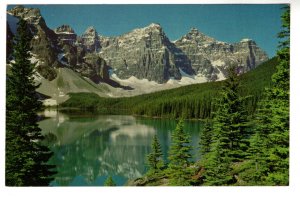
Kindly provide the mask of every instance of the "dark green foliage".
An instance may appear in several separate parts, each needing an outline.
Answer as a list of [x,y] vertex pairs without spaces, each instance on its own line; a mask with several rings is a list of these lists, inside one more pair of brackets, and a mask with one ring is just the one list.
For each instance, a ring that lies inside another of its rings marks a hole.
[[[284,11],[281,17],[282,27],[281,33],[280,31],[278,34],[278,38],[283,39],[278,43],[280,43],[279,48],[283,49],[285,48],[289,48],[290,44],[290,7],[289,5],[285,5],[287,6],[283,7]],[[278,52],[280,52],[279,50]]]
[[190,163],[189,159],[192,157],[190,153],[192,147],[189,145],[190,143],[189,135],[183,130],[184,123],[183,119],[180,119],[177,125],[175,130],[172,134],[171,140],[171,144],[169,152],[169,162],[168,169],[170,181],[170,185],[179,186],[185,186],[190,185],[192,172],[190,168]]
[[240,96],[239,90],[240,88],[240,82],[237,76],[236,72],[235,67],[230,67],[228,73],[228,78],[225,82],[223,88],[221,92],[221,98],[218,102],[217,106],[218,110],[215,115],[214,120],[214,132],[218,135],[217,137],[220,142],[221,149],[227,149],[230,151],[228,156],[234,161],[244,158],[244,153],[247,149],[249,143],[247,139],[250,135],[246,128],[249,127],[247,118],[247,114],[242,103],[248,98]]
[[234,182],[233,176],[231,174],[232,169],[231,166],[231,160],[228,155],[229,155],[229,150],[227,149],[222,150],[222,143],[221,139],[216,138],[216,140],[212,146],[211,151],[212,152],[210,152],[204,156],[204,160],[202,162],[204,166],[205,170],[204,175],[204,185],[210,185],[215,186],[228,185]]
[[37,111],[41,109],[42,104],[38,99],[36,92],[37,85],[35,85],[33,77],[34,71],[34,65],[30,63],[30,41],[31,37],[26,21],[20,20],[18,27],[18,33],[15,39],[13,55],[15,61],[12,65],[11,72],[7,78],[6,116],[6,186],[45,186],[49,184],[52,179],[51,176],[55,173],[51,170],[54,166],[48,165],[47,162],[53,153],[46,147],[40,144],[44,137],[41,135],[41,131],[37,124]]
[[200,150],[200,157],[202,158],[208,153],[211,151],[211,145],[213,140],[212,139],[213,135],[212,124],[207,120],[203,129],[200,134],[199,148]]
[[249,170],[245,173],[241,175],[242,179],[253,185],[265,185],[266,174],[270,171],[269,170],[266,164],[267,162],[268,151],[267,150],[269,145],[268,144],[269,139],[268,138],[269,133],[270,135],[271,130],[268,126],[270,122],[270,117],[268,116],[264,116],[263,113],[263,109],[259,109],[258,116],[260,116],[256,122],[256,133],[251,137],[250,142],[250,147],[248,151],[250,160],[250,165],[248,166]]
[[164,166],[162,150],[161,151],[161,147],[158,141],[157,135],[154,135],[152,143],[152,152],[148,155],[147,156],[147,161],[149,168],[148,172],[147,174],[151,175],[155,175],[161,171]]
[[113,180],[111,176],[110,176],[105,180],[104,185],[105,186],[116,186],[116,184]]
[[[211,117],[213,111],[216,111],[216,106],[212,104],[212,99],[220,97],[218,93],[225,81],[221,81],[219,82],[214,82],[190,85],[174,89],[168,90],[126,98],[102,98],[95,94],[89,93],[74,93],[70,94],[70,98],[60,107],[77,107],[85,110],[88,108],[101,113],[116,113],[131,114],[149,116],[175,118],[182,116],[187,119],[202,119]],[[257,103],[261,97],[265,87],[269,86],[271,82],[271,75],[274,73],[277,62],[277,58],[273,58],[259,66],[255,69],[239,76],[242,88],[239,89],[241,96],[253,95],[250,99],[245,100],[243,104],[248,114],[253,114],[256,109]]]
[[248,177],[250,182],[255,182],[256,184],[273,185],[289,185],[289,64],[290,66],[289,55],[290,16],[290,8],[285,6],[285,10],[282,16],[282,24],[283,30],[279,34],[279,38],[286,40],[280,41],[280,47],[277,53],[279,59],[279,63],[277,66],[277,70],[272,77],[272,87],[265,90],[265,98],[261,101],[257,116],[255,127],[256,133],[251,139],[250,158],[251,169],[255,169],[254,173]]
[[70,95],[72,99],[68,99],[64,104],[63,106],[69,107],[72,108],[80,107],[82,109],[90,110],[94,111],[97,110],[97,106],[99,102],[100,98],[97,94],[93,93],[70,93]]
[[249,144],[247,140],[249,133],[247,132],[248,122],[246,117],[246,113],[244,109],[243,102],[246,98],[239,95],[240,82],[237,76],[235,67],[230,67],[228,71],[228,78],[225,82],[221,92],[221,98],[217,101],[218,109],[213,120],[213,130],[214,134],[213,138],[213,142],[209,153],[204,154],[203,163],[205,170],[205,185],[227,185],[231,184],[235,181],[231,172],[232,171],[231,166],[233,162],[241,161],[246,155],[244,154]]

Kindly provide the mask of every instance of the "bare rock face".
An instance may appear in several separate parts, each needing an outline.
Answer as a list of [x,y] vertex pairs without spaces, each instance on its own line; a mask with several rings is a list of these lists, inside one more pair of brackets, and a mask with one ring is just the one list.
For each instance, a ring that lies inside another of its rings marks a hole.
[[85,50],[90,53],[97,52],[99,52],[101,48],[99,38],[99,36],[97,32],[94,27],[88,27],[86,31],[84,33],[79,39],[79,42],[83,45]]
[[94,81],[96,83],[105,82],[119,88],[119,85],[110,79],[109,72],[113,72],[121,79],[126,79],[133,76],[139,79],[146,79],[160,83],[164,83],[171,79],[175,79],[180,80],[183,75],[197,75],[201,77],[205,77],[207,81],[221,80],[226,78],[226,67],[233,65],[238,66],[240,74],[249,71],[268,59],[266,54],[252,39],[244,39],[237,43],[228,43],[219,41],[204,34],[195,28],[193,28],[185,35],[175,42],[170,41],[159,24],[153,23],[146,27],[135,29],[128,33],[115,37],[107,37],[98,34],[94,27],[88,27],[86,31],[79,37],[69,25],[63,25],[55,29],[54,31],[48,28],[38,9],[26,8],[21,6],[17,6],[8,12],[7,45],[8,54],[7,59],[11,58],[11,51],[12,40],[16,31],[16,19],[22,18],[27,21],[30,29],[33,35],[31,42],[32,52],[39,61],[37,67],[37,71],[44,77],[50,81],[56,77],[55,67],[67,67]]
[[[55,66],[59,66],[61,64],[57,60],[57,56],[59,50],[57,46],[57,37],[53,30],[49,29],[40,13],[39,9],[26,8],[22,6],[16,6],[16,7],[8,11],[8,15],[13,16],[17,18],[21,18],[27,22],[31,31],[33,35],[33,39],[31,41],[32,50],[31,52],[40,60],[37,65],[37,69],[40,74],[47,79],[50,80],[54,79],[56,77]],[[14,26],[13,24],[10,26]]]
[[60,46],[62,51],[59,55],[59,60],[67,67],[69,67],[83,76],[89,78],[96,83],[104,82],[109,79],[109,68],[104,60],[96,53],[100,48],[100,43],[98,39],[98,35],[95,29],[90,26],[85,33],[80,37],[77,36],[72,28],[68,25],[63,25],[55,29],[55,33],[57,34]]
[[68,25],[63,25],[59,27],[54,30],[54,31],[57,35],[58,38],[62,45],[63,44],[67,44],[72,45],[76,42],[77,36],[72,28]]
[[163,31],[160,25],[152,23],[147,27],[133,30],[133,31],[118,37],[112,38],[100,38],[102,46],[100,54],[107,62],[109,66],[113,68],[115,73],[121,78],[124,79],[134,76],[140,79],[147,78],[145,79],[156,81],[160,83],[166,82],[169,78],[179,79],[181,78],[180,69],[184,70],[187,74],[193,74],[193,71],[189,62],[184,54],[171,43]]
[[100,44],[97,33],[94,28],[89,28],[82,37],[78,37],[72,28],[68,25],[63,25],[55,29],[54,31],[48,28],[38,9],[26,8],[22,6],[18,6],[8,11],[7,36],[8,43],[7,48],[8,54],[7,59],[9,59],[12,52],[11,45],[13,38],[16,33],[17,23],[20,18],[26,21],[32,33],[32,41],[31,39],[32,53],[37,61],[38,59],[37,68],[38,73],[48,80],[52,80],[57,76],[56,73],[55,68],[62,67],[68,67],[88,78],[92,79],[94,82],[99,83],[100,81],[104,81],[109,78],[108,66],[104,60],[100,58],[96,52],[100,49]]
[[244,69],[243,71],[248,71],[254,68],[258,65],[267,60],[269,58],[268,57],[264,51],[258,47],[255,41],[250,39],[242,39],[240,42],[236,43],[233,44],[234,48],[233,49],[234,53],[238,59],[239,57],[240,59],[240,65],[245,68]]
[[109,68],[104,60],[98,56],[91,54],[89,54],[84,57],[84,61],[79,69],[81,70],[79,72],[84,76],[88,77],[93,81],[96,83],[108,81],[109,79]]
[[225,71],[228,66],[235,65],[239,67],[239,71],[242,73],[246,72],[254,68],[261,63],[267,60],[268,58],[265,52],[260,49],[253,40],[247,39],[243,39],[241,42],[232,44],[215,40],[215,39],[205,35],[196,29],[192,28],[189,33],[179,39],[180,40],[175,41],[175,45],[183,51],[187,55],[191,62],[192,67],[198,75],[202,75],[206,77],[208,81],[212,81],[226,77],[226,73]]
[[59,46],[60,50],[61,49],[59,54],[58,55],[58,60],[65,66],[72,68],[76,65],[77,65],[78,59],[77,50],[77,46],[75,45],[77,38],[77,36],[72,28],[68,25],[63,25],[59,27],[58,27],[54,30],[58,38]]

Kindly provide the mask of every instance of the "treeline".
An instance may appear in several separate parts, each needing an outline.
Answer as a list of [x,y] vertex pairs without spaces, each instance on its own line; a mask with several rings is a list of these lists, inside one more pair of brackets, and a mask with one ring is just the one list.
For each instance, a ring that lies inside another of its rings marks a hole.
[[[136,180],[133,185],[143,186],[148,185],[154,185],[187,186],[192,185],[196,186],[203,185],[215,186],[234,185],[288,185],[288,138],[285,137],[289,128],[280,128],[282,132],[277,131],[276,136],[286,142],[282,145],[282,141],[273,141],[272,136],[276,131],[276,129],[269,129],[275,125],[283,124],[272,117],[280,111],[288,111],[288,106],[284,105],[280,106],[280,109],[267,110],[265,108],[273,104],[264,102],[266,98],[271,101],[269,88],[267,89],[263,99],[260,103],[258,112],[254,114],[255,120],[250,119],[245,109],[245,105],[242,104],[247,97],[243,96],[239,93],[240,85],[240,80],[237,76],[234,67],[230,68],[228,78],[223,85],[219,93],[220,97],[216,100],[217,110],[214,114],[212,119],[205,122],[205,126],[200,135],[199,147],[192,147],[190,137],[187,132],[183,129],[183,118],[179,121],[171,137],[171,146],[168,155],[168,163],[163,160],[163,156],[160,144],[156,136],[154,136],[152,144],[152,150],[147,157],[148,171],[143,177]],[[198,153],[200,160],[195,162],[191,162],[192,155],[190,154],[192,149],[199,149]],[[288,122],[287,114],[281,114],[284,121]],[[282,150],[273,158],[274,150]],[[281,84],[283,79],[277,81],[278,82],[272,89]],[[277,169],[272,167],[277,165]]]
[[[216,110],[215,100],[219,97],[219,92],[224,84],[224,80],[217,82],[213,82],[186,86],[174,89],[131,97],[117,98],[106,98],[100,97],[96,94],[92,93],[71,93],[70,98],[59,107],[66,108],[81,108],[79,109],[107,114],[131,114],[145,116],[156,117],[177,118],[182,117],[186,119],[197,119],[212,118],[212,112]],[[277,58],[273,58],[262,64],[253,70],[238,77],[241,79],[241,87],[239,90],[240,94],[244,96],[250,95],[243,103],[248,114],[252,115],[256,109],[258,102],[262,96],[265,87],[269,87],[271,83],[271,76],[276,70],[275,66],[278,62]]]
[[152,151],[147,158],[149,169],[145,176],[137,181],[135,185],[172,185],[176,186],[195,185],[221,186],[228,185],[278,185],[285,186],[289,185],[289,89],[290,85],[289,78],[290,52],[289,39],[290,27],[289,23],[290,15],[290,8],[285,6],[285,11],[282,17],[283,29],[279,34],[279,38],[284,39],[280,42],[280,46],[277,55],[279,60],[276,67],[276,71],[272,76],[272,83],[270,87],[264,89],[263,97],[258,104],[258,108],[253,115],[253,117],[248,117],[246,109],[247,106],[243,104],[248,96],[243,96],[241,83],[241,79],[237,77],[235,68],[231,67],[228,72],[228,78],[223,85],[216,102],[217,108],[211,120],[207,121],[203,131],[201,132],[199,144],[200,152],[200,160],[195,163],[190,162],[191,155],[190,150],[197,147],[191,147],[190,138],[187,133],[183,129],[183,120],[179,121],[175,130],[172,134],[170,151],[168,152],[169,163],[164,162],[159,143],[156,137],[153,138]]

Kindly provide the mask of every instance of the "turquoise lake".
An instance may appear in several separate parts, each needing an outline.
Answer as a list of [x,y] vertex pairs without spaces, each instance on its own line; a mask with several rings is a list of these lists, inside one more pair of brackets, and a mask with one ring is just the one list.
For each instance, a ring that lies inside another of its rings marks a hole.
[[[44,114],[48,118],[38,122],[44,134],[52,133],[56,136],[54,141],[49,145],[54,154],[50,162],[52,164],[56,164],[58,173],[55,176],[55,180],[50,184],[53,186],[102,186],[108,176],[112,176],[114,181],[120,186],[125,184],[130,179],[134,179],[140,177],[147,171],[146,160],[146,156],[151,150],[151,144],[153,136],[157,133],[164,155],[165,162],[167,159],[167,155],[170,144],[171,134],[176,126],[176,121],[168,119],[155,119],[121,115],[96,115],[88,114],[74,115],[66,114],[55,111],[45,111]],[[199,135],[203,126],[202,121],[194,121],[185,121],[185,130],[191,135],[192,144],[195,148],[192,153],[196,160],[198,157],[198,147]]]

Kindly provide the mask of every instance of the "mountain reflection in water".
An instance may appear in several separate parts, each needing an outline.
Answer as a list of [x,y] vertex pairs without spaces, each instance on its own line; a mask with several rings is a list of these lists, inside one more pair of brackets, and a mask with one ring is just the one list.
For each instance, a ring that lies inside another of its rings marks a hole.
[[[46,112],[50,118],[38,122],[44,134],[51,133],[56,136],[56,141],[51,144],[51,148],[55,153],[50,163],[57,165],[58,174],[55,175],[55,179],[51,185],[68,186],[87,186],[102,185],[108,176],[112,176],[117,185],[123,185],[129,179],[134,179],[142,176],[146,171],[146,156],[151,150],[151,141],[156,132],[158,136],[166,159],[166,155],[170,141],[171,132],[176,127],[176,120],[146,119],[136,118],[132,116],[114,115],[104,115],[94,116],[90,115],[84,116],[73,116],[60,113]],[[192,122],[187,124],[190,126],[189,130],[195,130],[190,133],[193,139],[193,144],[197,145],[197,142],[199,134],[200,122]]]

